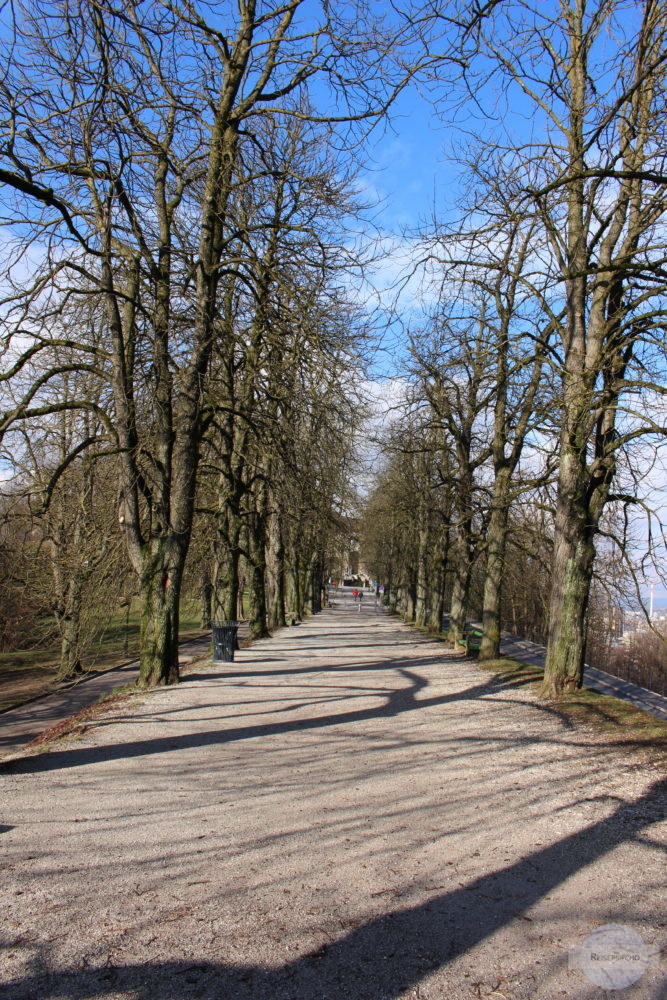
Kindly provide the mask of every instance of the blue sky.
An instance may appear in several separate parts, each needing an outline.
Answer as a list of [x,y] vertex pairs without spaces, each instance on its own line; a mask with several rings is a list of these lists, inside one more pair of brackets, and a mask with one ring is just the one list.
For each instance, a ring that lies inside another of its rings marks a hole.
[[447,128],[436,119],[433,108],[415,90],[411,89],[402,94],[393,110],[390,123],[381,131],[376,132],[371,142],[371,169],[366,175],[383,201],[381,212],[382,221],[386,228],[397,234],[428,222],[435,204],[439,211],[449,211],[452,206],[457,174],[455,167],[447,161],[444,148],[448,132]]
[[[393,299],[395,282],[407,271],[414,256],[414,245],[418,231],[430,230],[434,213],[440,218],[453,213],[456,193],[457,166],[448,159],[445,149],[447,140],[453,133],[435,115],[433,107],[412,87],[403,92],[393,107],[389,121],[377,126],[370,139],[366,163],[358,178],[362,200],[368,207],[367,215],[384,238],[372,283],[380,292],[381,305],[387,308]],[[402,332],[397,322],[383,339],[383,346],[374,359],[372,368],[376,375],[383,376],[394,370],[396,353],[401,353]],[[411,302],[409,294],[401,297],[401,314],[404,320],[409,318]]]

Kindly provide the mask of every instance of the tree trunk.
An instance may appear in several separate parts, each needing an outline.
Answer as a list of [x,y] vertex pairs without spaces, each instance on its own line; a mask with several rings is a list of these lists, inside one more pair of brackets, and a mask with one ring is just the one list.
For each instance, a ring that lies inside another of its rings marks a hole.
[[270,634],[267,625],[267,607],[264,568],[260,559],[254,559],[251,568],[250,591],[250,620],[249,629],[251,639],[267,638]]
[[454,647],[463,634],[466,622],[468,597],[469,575],[462,577],[459,573],[455,573],[452,591],[449,621],[448,637]]
[[235,610],[234,618],[241,620],[245,619],[245,596],[247,569],[247,560],[240,558],[237,560],[238,576],[238,600]]
[[140,664],[138,685],[145,688],[175,683],[179,681],[178,649],[179,602],[183,567],[185,553],[181,546],[159,539],[151,542],[144,555],[144,565],[141,575],[141,591]]
[[310,583],[310,588],[311,592],[310,597],[311,612],[314,614],[319,613],[322,609],[323,573],[324,560],[321,553],[316,553],[313,557],[311,562]]
[[594,556],[593,533],[587,522],[586,497],[587,487],[586,452],[590,431],[589,425],[596,374],[587,359],[590,348],[588,323],[589,265],[585,218],[586,192],[583,177],[585,166],[584,152],[586,145],[583,132],[587,90],[587,46],[582,45],[585,0],[577,0],[572,18],[569,37],[571,64],[568,75],[571,88],[568,105],[569,125],[567,132],[569,168],[574,176],[566,187],[567,218],[566,225],[567,255],[565,344],[561,444],[548,634],[543,693],[553,697],[581,687],[585,648],[586,614]]
[[82,587],[81,582],[75,579],[71,579],[67,588],[66,605],[65,611],[56,615],[60,634],[61,650],[59,667],[56,676],[56,681],[64,681],[73,679],[83,673],[83,668],[81,660],[81,633]]
[[595,556],[594,538],[597,524],[592,522],[585,492],[581,487],[578,465],[585,461],[585,452],[583,458],[571,453],[562,455],[559,482],[559,496],[556,516],[554,552],[552,567],[552,586],[549,613],[549,623],[543,692],[548,697],[557,697],[564,693],[580,688],[582,683],[586,643],[586,617]]
[[479,655],[479,660],[489,660],[498,658],[500,654],[501,622],[501,600],[506,548],[508,517],[508,506],[501,501],[492,511],[487,532],[487,542],[488,548],[483,595],[483,609],[482,613],[483,633]]
[[449,640],[456,646],[464,631],[468,610],[468,603],[471,574],[471,564],[469,535],[470,531],[468,523],[458,523],[454,531],[454,543],[453,580],[448,635]]
[[447,568],[449,557],[449,532],[447,531],[441,545],[437,561],[436,584],[430,612],[429,629],[434,632],[441,632],[443,619],[444,609],[446,577]]
[[426,512],[422,511],[420,519],[421,523],[418,533],[418,544],[417,567],[414,618],[415,624],[422,627],[426,625],[427,615],[428,565],[428,558],[429,532],[425,517]]
[[304,561],[300,567],[300,582],[299,586],[300,604],[298,611],[299,619],[305,616],[310,594],[310,583],[311,577],[309,564]]
[[415,612],[417,592],[417,583],[415,571],[409,570],[407,582],[404,589],[405,593],[404,604],[404,617],[407,622],[414,622],[415,618]]
[[438,571],[433,590],[428,621],[428,627],[430,632],[439,633],[442,629],[442,621],[444,609],[444,574],[441,567]]
[[240,555],[238,544],[232,546],[226,554],[224,583],[218,606],[221,617],[225,620],[235,620],[237,616],[237,611],[239,604],[240,577],[239,570]]
[[293,611],[300,619],[302,612],[302,601],[300,589],[300,571],[298,565],[292,567],[290,574],[290,596],[288,602],[289,606],[288,610]]
[[238,602],[241,521],[237,513],[228,504],[220,518],[215,538],[213,576],[213,615],[214,619],[232,620],[236,619]]
[[285,547],[280,516],[274,513],[270,520],[269,533],[270,540],[269,551],[269,562],[270,568],[269,579],[270,583],[269,600],[269,628],[280,627],[286,625],[285,584]]
[[210,579],[204,579],[201,585],[201,628],[208,628],[213,617],[212,609],[213,586]]
[[250,623],[249,627],[251,639],[265,638],[270,635],[267,625],[266,560],[266,489],[263,485],[256,500],[256,508],[250,516],[248,527],[248,555],[250,567]]

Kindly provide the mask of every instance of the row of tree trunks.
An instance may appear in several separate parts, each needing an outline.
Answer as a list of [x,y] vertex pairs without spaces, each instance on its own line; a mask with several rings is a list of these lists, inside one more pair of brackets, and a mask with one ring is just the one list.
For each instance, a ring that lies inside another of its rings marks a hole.
[[[354,136],[349,146],[360,149],[362,123],[378,120],[412,74],[412,58],[397,55],[422,35],[404,14],[391,23],[381,15],[294,0],[275,6],[242,0],[212,14],[207,4],[148,2],[126,5],[94,0],[48,7],[30,1],[6,7],[8,44],[0,51],[2,123],[0,176],[12,195],[2,209],[3,223],[22,233],[23,253],[38,245],[40,265],[3,317],[3,375],[16,386],[16,398],[0,416],[0,435],[65,408],[97,415],[102,430],[72,441],[68,461],[84,453],[114,457],[116,521],[142,598],[140,682],[145,687],[178,681],[177,638],[179,598],[193,527],[203,441],[228,401],[216,388],[219,341],[247,342],[247,316],[257,308],[263,334],[275,328],[274,346],[310,323],[313,344],[332,330],[330,281],[341,299],[341,276],[352,259],[346,226],[355,211],[348,152],[338,157],[331,151],[345,148],[345,121]],[[265,631],[266,603],[263,587],[266,507],[262,498],[240,510],[241,526],[226,525],[229,558],[220,550],[210,597],[211,612],[235,616],[239,596],[237,541],[250,574],[253,632]],[[249,362],[248,393],[273,394],[273,363],[222,349],[232,366],[232,382],[243,381],[243,363]],[[347,355],[350,308],[317,360],[324,383],[333,359]],[[77,669],[76,600],[60,612],[67,670]],[[60,394],[63,371],[85,372],[99,383],[66,403]],[[81,311],[93,304],[95,336],[83,335],[78,316],[66,331],[55,322],[74,300]],[[304,318],[285,320],[284,303],[296,285],[303,290]],[[345,113],[336,97],[327,109],[315,107],[329,86],[344,93]],[[224,298],[230,290],[237,300],[231,324]],[[36,331],[29,345],[14,346],[27,329]],[[251,406],[233,412],[241,420],[257,415]],[[2,280],[8,279],[19,255],[11,256]]]

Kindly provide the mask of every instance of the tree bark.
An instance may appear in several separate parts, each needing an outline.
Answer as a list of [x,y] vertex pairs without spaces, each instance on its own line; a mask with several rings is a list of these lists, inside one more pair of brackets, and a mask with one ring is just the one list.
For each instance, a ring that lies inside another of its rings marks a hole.
[[428,527],[426,511],[422,510],[420,517],[420,526],[418,532],[417,570],[416,581],[416,590],[414,614],[415,625],[422,627],[426,624],[428,609],[428,598],[429,576],[428,570],[430,533]]
[[269,628],[282,627],[286,625],[285,584],[285,547],[280,516],[276,511],[271,516],[269,522],[269,553],[268,557],[269,573]]
[[259,485],[255,499],[255,509],[251,512],[248,523],[248,557],[250,568],[250,636],[253,640],[270,636],[267,624],[266,561],[266,532],[267,506],[266,485],[263,481]]
[[448,534],[441,546],[437,561],[437,570],[434,582],[433,594],[430,611],[429,624],[430,631],[438,633],[442,631],[442,627],[444,610],[445,588],[446,573],[448,558]]
[[66,606],[61,612],[56,614],[61,643],[61,651],[59,667],[55,677],[57,681],[71,680],[83,673],[83,666],[81,660],[81,619],[83,590],[79,580],[72,578],[69,582],[65,599]]
[[407,576],[407,580],[404,589],[404,617],[407,622],[414,622],[415,618],[415,613],[417,593],[417,582],[416,573],[413,569],[409,569]]
[[[453,578],[448,637],[453,646],[456,646],[464,631],[467,619],[470,584],[472,571],[471,554],[471,527],[469,510],[459,504],[457,523],[453,526],[453,558],[452,562]],[[470,495],[466,490],[466,498]]]
[[293,612],[299,620],[303,617],[304,605],[301,583],[301,569],[297,560],[290,567],[288,578],[288,585],[287,612]]
[[152,544],[144,555],[144,564],[140,579],[141,591],[140,666],[138,686],[146,688],[170,684],[179,682],[178,646],[179,603],[184,555],[176,545],[159,540]]
[[213,574],[213,617],[217,619],[232,620],[236,619],[239,594],[239,573],[241,525],[240,520],[228,506],[219,520],[215,543],[215,552]]
[[484,581],[482,618],[483,628],[483,637],[480,645],[479,660],[497,659],[500,654],[501,622],[501,601],[506,547],[508,520],[508,499],[505,494],[505,503],[500,494],[508,492],[501,488],[498,492],[495,505],[492,511],[487,532],[487,560]]
[[549,627],[543,693],[551,698],[580,688],[582,683],[586,642],[586,619],[595,554],[594,537],[596,527],[587,520],[585,505],[575,491],[566,491],[565,484],[569,477],[566,463],[561,479],[555,531],[556,536],[552,568],[552,588],[549,613]]
[[213,586],[211,580],[207,578],[202,581],[200,590],[201,600],[201,628],[208,628],[213,617],[212,608]]

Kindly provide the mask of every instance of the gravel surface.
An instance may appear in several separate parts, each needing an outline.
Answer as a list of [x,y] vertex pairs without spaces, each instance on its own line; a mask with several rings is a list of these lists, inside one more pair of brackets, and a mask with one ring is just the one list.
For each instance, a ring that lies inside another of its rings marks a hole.
[[0,974],[6,1000],[93,998],[109,1000],[345,1000],[523,998],[598,998],[608,995],[577,966],[585,937],[603,924],[625,924],[640,934],[647,950],[646,970],[634,984],[612,996],[656,1000],[665,996],[665,811],[665,781],[654,765],[605,744],[599,735],[574,728],[523,688],[505,684],[439,644],[384,616],[368,601],[360,613],[343,599],[338,606],[237,653],[235,664],[203,664],[178,687],[140,694],[95,723],[78,740],[54,744],[48,752],[5,765],[0,771],[3,875]]

